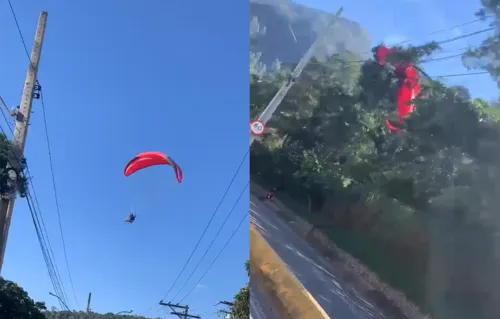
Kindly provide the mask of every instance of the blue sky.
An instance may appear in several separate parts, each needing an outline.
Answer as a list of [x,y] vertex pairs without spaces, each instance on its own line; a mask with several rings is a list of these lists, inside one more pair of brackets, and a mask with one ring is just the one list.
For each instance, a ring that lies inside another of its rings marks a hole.
[[[80,309],[84,308],[89,291],[93,294],[92,309],[98,312],[115,312],[132,309],[143,315],[164,296],[193,248],[248,147],[248,6],[232,0],[202,1],[62,1],[43,0],[37,1],[12,1],[30,50],[40,10],[49,11],[46,37],[39,75],[44,92],[57,186],[69,260]],[[48,293],[52,289],[25,202],[18,200],[13,218],[3,272],[5,278],[18,282],[36,300],[46,301],[49,306],[58,304]],[[247,281],[244,264],[249,255],[248,225],[246,221],[202,283],[186,301],[196,313],[205,314],[215,311],[214,304],[221,300],[230,300]],[[35,101],[26,154],[43,215],[71,306],[76,309],[67,275],[58,227],[40,101]],[[0,1],[0,71],[0,94],[11,107],[19,104],[27,67],[27,60],[6,1]],[[144,151],[162,151],[174,158],[184,170],[185,183],[178,185],[169,167],[151,168],[128,178],[123,177],[123,167],[134,155]],[[244,167],[177,288],[182,283],[198,261],[242,189],[248,181],[248,162]],[[192,280],[177,299],[183,296],[208,266],[247,211],[249,198],[247,192]],[[132,205],[138,212],[137,222],[131,226],[123,222]]]
[[[427,0],[371,0],[346,2],[335,0],[331,1],[317,0],[298,0],[296,2],[325,11],[335,13],[341,5],[344,9],[343,16],[357,22],[367,30],[375,45],[383,41],[387,44],[410,40],[413,45],[425,43],[432,40],[438,41],[480,30],[489,27],[484,23],[479,22],[449,31],[430,35],[434,32],[452,27],[475,19],[474,13],[480,8],[480,1],[462,1],[458,6],[456,1],[448,0],[439,1]],[[467,76],[443,79],[443,82],[453,85],[462,85],[468,88],[474,97],[482,97],[488,99],[498,98],[498,88],[488,75],[473,75]],[[436,76],[469,72],[462,65],[460,58],[437,61],[427,64],[424,68],[430,76]],[[481,34],[446,44],[442,46],[443,52],[434,57],[443,57],[460,53],[462,49],[479,44],[481,40],[485,38],[486,34]]]

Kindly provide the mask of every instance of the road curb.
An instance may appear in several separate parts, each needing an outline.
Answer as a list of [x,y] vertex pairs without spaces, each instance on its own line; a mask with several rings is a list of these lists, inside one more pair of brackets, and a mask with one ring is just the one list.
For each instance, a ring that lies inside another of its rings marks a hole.
[[271,303],[276,309],[281,318],[285,318],[296,319],[300,318],[309,319],[330,319],[328,315],[310,293],[304,287],[296,277],[291,273],[286,265],[274,251],[267,242],[252,224],[250,227],[250,256],[251,254],[250,262],[253,278],[257,279],[260,283],[267,296],[271,296]]

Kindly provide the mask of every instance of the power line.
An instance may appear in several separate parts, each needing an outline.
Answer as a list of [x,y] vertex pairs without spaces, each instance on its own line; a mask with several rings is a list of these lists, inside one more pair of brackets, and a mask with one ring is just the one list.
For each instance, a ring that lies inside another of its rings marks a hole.
[[187,267],[195,252],[199,246],[201,242],[213,220],[223,202],[231,187],[238,173],[242,167],[248,155],[249,155],[250,149],[248,149],[240,163],[229,184],[214,211],[199,239],[191,253],[174,282],[170,287],[165,295],[162,299],[163,302],[172,290]]
[[49,272],[49,276],[52,280],[54,289],[56,293],[64,302],[61,301],[60,304],[63,309],[70,310],[66,305],[67,303],[67,296],[62,285],[62,281],[56,266],[53,255],[52,256],[47,248],[47,244],[46,239],[47,235],[45,229],[45,237],[40,218],[33,206],[33,203],[29,194],[28,193],[26,198],[35,229],[46,265]]
[[179,290],[175,296],[170,299],[174,300],[181,292],[188,283],[189,281],[193,276],[196,271],[199,267],[202,262],[215,242],[215,241],[228,221],[233,212],[247,189],[250,183],[250,180],[242,190],[237,199],[235,203],[227,215],[221,226],[219,228],[217,232],[209,245],[206,249],[205,252],[193,270]]
[[428,35],[432,35],[444,32],[451,31],[457,28],[461,27],[478,22],[482,21],[484,19],[480,18],[478,19],[477,19],[466,22],[459,24],[456,25],[449,28],[442,29],[437,31],[432,32]]
[[10,0],[7,0],[10,8],[11,13],[15,22],[19,35],[23,45],[23,47],[27,56],[31,63],[31,60],[29,52],[27,48],[27,45],[21,30],[20,26],[18,22],[17,16]]
[[[65,291],[55,260],[53,251],[51,247],[49,238],[48,237],[42,215],[37,213],[37,211],[34,207],[32,197],[29,190],[30,185],[35,196],[35,200],[39,212],[39,205],[38,200],[36,197],[34,186],[30,184],[26,192],[26,198],[39,243],[49,276],[51,282],[55,292],[61,297],[61,299],[67,303],[67,297]],[[8,122],[5,113],[1,110],[0,110],[12,134],[14,133]],[[0,129],[5,137],[6,135],[5,130],[0,125]],[[59,299],[60,308],[64,308],[64,304]],[[31,178],[27,164],[26,169],[30,180]],[[15,153],[16,161],[20,161],[20,160]],[[8,160],[11,166],[13,164]]]
[[59,203],[54,171],[53,164],[52,156],[51,147],[48,130],[45,105],[43,92],[41,89],[40,95],[43,117],[47,146],[52,182],[54,196],[59,227],[63,248],[66,267],[68,271],[68,275],[74,298],[78,308],[80,308],[77,296],[75,291],[72,277],[69,264],[64,234],[61,220],[61,216]]
[[[428,34],[429,36],[444,32],[451,31],[457,28],[467,25],[477,22],[481,21],[483,19],[476,19],[470,21],[454,25],[454,26],[448,28],[435,31],[432,32]],[[486,32],[486,30],[481,30],[479,32],[467,35],[460,36],[459,35],[457,40],[463,38],[484,32]],[[397,46],[406,43],[413,41],[411,40],[404,40],[393,45]]]
[[[56,186],[52,160],[50,143],[49,138],[46,117],[45,108],[45,104],[43,98],[43,93],[40,89],[40,94],[44,120],[46,136],[50,167],[56,207],[61,238],[63,247],[63,251],[67,270],[70,283],[75,301],[78,307],[79,307],[78,299],[75,291],[70,268],[69,265],[64,234],[62,226],[59,204]],[[11,13],[15,22],[23,47],[27,57],[31,65],[31,58],[28,51],[26,42],[23,35],[14,9],[10,0],[7,0],[10,8]],[[37,79],[37,84],[41,87],[39,82]]]
[[[26,196],[27,200],[30,200],[31,196],[29,188],[31,186],[35,200],[36,206],[39,209],[34,209],[34,213],[32,217],[37,235],[39,239],[44,259],[53,287],[57,294],[63,298],[67,304],[67,297],[59,272],[54,256],[53,250],[50,243],[43,218],[41,214],[36,214],[36,210],[40,211],[40,207],[34,186],[31,182],[29,184]],[[14,134],[13,129],[10,124],[4,111],[1,108],[0,111],[11,133]],[[32,180],[28,165],[26,163],[26,169],[29,181]],[[6,135],[5,130],[0,125],[0,129],[5,137]],[[20,160],[14,152],[17,161],[20,162]],[[30,207],[35,207],[32,203]],[[13,167],[12,163],[9,164]]]
[[[472,36],[483,33],[485,32],[494,30],[494,28],[489,28],[485,29],[462,35],[436,42],[438,44],[444,44],[452,42]],[[477,19],[458,24],[453,26],[449,28],[436,31],[430,33],[427,35],[434,35],[443,32],[450,31],[456,28],[477,22],[483,20],[481,19]],[[406,40],[402,41],[392,45],[393,46],[398,46],[407,43],[412,42],[412,40]],[[361,56],[372,53],[371,52],[371,50],[362,54],[361,55]]]
[[424,60],[420,63],[427,63],[431,62],[447,60],[450,59],[463,56],[464,53],[458,53],[460,54],[456,54],[442,57],[434,58],[430,58],[426,60]]
[[494,28],[488,28],[486,29],[485,29],[477,31],[462,35],[458,36],[448,39],[436,42],[440,45],[456,41],[462,39],[479,34],[494,30]]
[[489,72],[474,72],[472,73],[466,73],[452,74],[436,76],[432,76],[430,77],[439,78],[458,77],[465,76],[476,75],[480,75],[489,74]]
[[[453,42],[462,39],[486,32],[494,30],[494,28],[488,28],[466,34],[454,37],[440,41],[434,42],[439,45]],[[333,57],[332,62],[338,62],[348,64],[343,68],[347,68],[353,65],[363,64],[367,60],[361,60],[347,61],[341,58],[337,57]],[[432,58],[427,59],[422,61],[422,63],[427,63],[435,61],[445,60],[461,56],[464,54],[462,53],[444,57]],[[318,65],[324,62],[311,62],[310,65]],[[395,44],[396,46],[410,41],[408,40]],[[363,54],[367,54],[371,52],[366,52]],[[464,49],[459,50],[467,50],[468,48]]]
[[248,214],[245,214],[234,231],[233,232],[224,245],[212,262],[203,274],[199,279],[183,298],[182,298],[180,302],[184,301],[194,290],[201,281],[207,274],[224,251],[241,226],[248,216]]

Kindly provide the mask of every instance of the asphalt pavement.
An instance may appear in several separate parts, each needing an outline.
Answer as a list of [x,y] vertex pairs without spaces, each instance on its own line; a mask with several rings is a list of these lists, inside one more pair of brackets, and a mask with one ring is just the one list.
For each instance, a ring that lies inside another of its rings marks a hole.
[[275,313],[271,305],[268,301],[268,299],[266,295],[260,286],[258,282],[251,280],[250,283],[250,315],[251,319],[280,319]]
[[[301,237],[292,231],[288,224],[277,215],[271,203],[264,202],[251,194],[251,221],[288,267],[331,318],[348,319],[359,319],[386,318],[375,307],[361,297],[348,282],[342,282],[339,274],[334,270],[332,265]],[[250,305],[266,305],[265,295],[257,293],[250,298],[255,300]],[[274,319],[274,317],[268,317],[263,314],[252,314],[252,319]]]

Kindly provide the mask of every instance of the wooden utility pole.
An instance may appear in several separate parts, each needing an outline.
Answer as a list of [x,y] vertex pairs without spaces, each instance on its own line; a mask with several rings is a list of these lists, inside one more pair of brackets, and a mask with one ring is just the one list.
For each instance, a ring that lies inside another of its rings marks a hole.
[[[234,305],[234,303],[232,302],[225,301],[221,301],[217,304],[222,304],[228,306],[231,310]],[[232,310],[231,312],[226,310],[220,310],[219,312],[223,314],[226,314],[228,317],[225,318],[233,318],[233,315]]]
[[89,292],[86,311],[88,313],[90,312],[91,296],[92,296],[91,292]]
[[[180,319],[185,319],[192,318],[199,319],[202,317],[198,316],[189,314],[189,306],[184,306],[177,304],[175,304],[160,302],[160,305],[169,307],[172,311],[171,314],[177,315]],[[179,312],[175,309],[180,309],[184,310],[183,312]]]
[[[40,16],[31,55],[29,68],[27,74],[21,101],[16,118],[16,122],[14,134],[14,141],[17,145],[16,154],[16,163],[9,164],[21,166],[19,161],[23,160],[24,151],[27,135],[32,106],[34,97],[39,97],[40,87],[37,80],[37,76],[40,60],[45,32],[48,13],[43,11]],[[9,196],[5,196],[0,199],[0,275],[2,269],[10,225],[15,201],[15,194]]]

